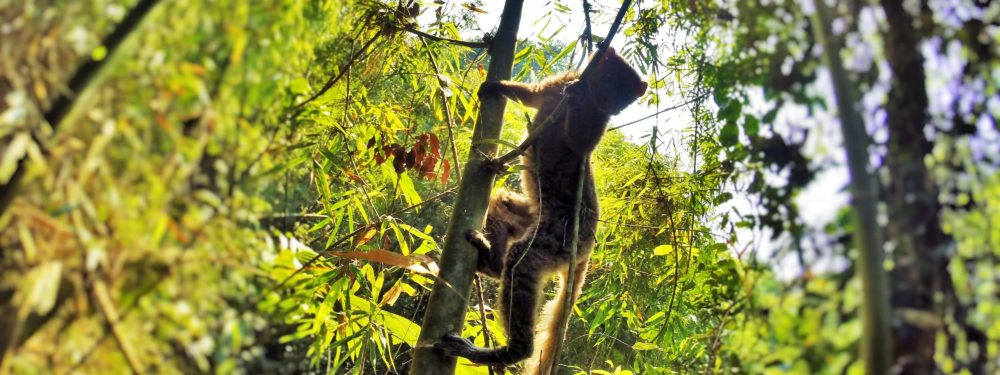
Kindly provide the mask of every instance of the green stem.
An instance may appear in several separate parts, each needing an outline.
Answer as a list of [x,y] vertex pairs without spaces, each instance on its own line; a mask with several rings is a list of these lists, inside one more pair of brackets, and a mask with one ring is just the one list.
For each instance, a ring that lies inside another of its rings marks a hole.
[[879,232],[881,228],[877,221],[877,206],[878,192],[875,178],[868,168],[869,156],[867,148],[869,142],[862,118],[856,109],[855,93],[840,58],[840,45],[831,40],[829,11],[823,1],[815,1],[816,10],[812,16],[812,22],[815,35],[823,47],[833,83],[847,157],[850,176],[850,187],[856,234],[856,245],[860,253],[857,261],[862,283],[862,301],[861,310],[862,322],[861,355],[865,363],[865,373],[870,374],[890,374],[891,359],[890,312],[887,276],[883,266],[882,240]]

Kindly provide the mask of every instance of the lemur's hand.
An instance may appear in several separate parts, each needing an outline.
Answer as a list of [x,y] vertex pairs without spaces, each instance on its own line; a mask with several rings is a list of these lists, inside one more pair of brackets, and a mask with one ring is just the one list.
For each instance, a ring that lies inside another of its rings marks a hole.
[[478,90],[477,95],[480,101],[490,98],[494,98],[500,95],[500,89],[501,85],[497,82],[489,81],[484,81],[480,86]]
[[455,357],[460,356],[468,351],[469,349],[474,347],[474,345],[470,340],[463,338],[456,334],[448,334],[443,336],[438,343],[434,344],[434,348],[446,356]]
[[478,230],[469,230],[465,233],[466,237],[466,240],[482,252],[486,252],[490,251],[491,245],[482,232]]

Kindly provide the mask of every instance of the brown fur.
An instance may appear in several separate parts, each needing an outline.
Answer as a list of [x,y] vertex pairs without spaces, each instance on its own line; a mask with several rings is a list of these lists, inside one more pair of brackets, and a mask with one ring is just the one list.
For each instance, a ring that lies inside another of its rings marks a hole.
[[477,271],[485,275],[495,278],[499,278],[503,268],[504,257],[510,245],[523,237],[528,229],[537,219],[537,205],[533,204],[525,196],[500,188],[494,194],[490,200],[483,232],[470,232],[467,237],[479,251]]
[[[508,336],[508,346],[491,349],[475,347],[469,341],[453,335],[445,336],[437,346],[447,354],[465,357],[476,363],[495,365],[509,365],[531,357],[527,365],[527,374],[547,374],[556,361],[552,351],[558,329],[558,320],[565,308],[566,274],[570,255],[571,223],[580,166],[592,153],[605,131],[610,116],[616,114],[633,102],[645,92],[646,86],[637,73],[610,47],[586,82],[578,81],[579,73],[569,72],[551,77],[538,84],[527,84],[505,81],[484,83],[480,89],[480,97],[501,95],[517,100],[537,110],[534,123],[544,122],[565,96],[569,109],[539,136],[535,143],[522,155],[522,164],[527,167],[522,174],[524,199],[538,209],[527,211],[539,214],[521,238],[506,237],[504,241],[487,238],[493,246],[484,246],[483,240],[471,242],[491,259],[503,259],[501,296],[499,303]],[[594,186],[592,169],[589,164],[585,170],[575,282],[571,290],[577,296],[582,287],[595,237],[598,214],[598,202]],[[544,322],[536,330],[535,323],[543,284],[554,274],[560,274],[559,294],[544,310]],[[487,233],[516,220],[488,216],[486,226]],[[509,200],[512,193],[493,200]]]

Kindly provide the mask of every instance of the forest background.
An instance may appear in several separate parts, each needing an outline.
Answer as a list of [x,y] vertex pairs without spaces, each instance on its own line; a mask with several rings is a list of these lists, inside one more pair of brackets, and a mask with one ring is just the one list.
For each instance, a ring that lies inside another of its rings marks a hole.
[[[407,373],[454,206],[462,167],[469,161],[479,106],[475,93],[491,62],[487,48],[499,21],[503,2],[291,1],[0,1],[0,373]],[[982,0],[837,2],[824,19],[811,1],[662,1],[631,2],[613,46],[651,83],[647,95],[616,119],[592,158],[603,213],[588,280],[571,318],[559,371],[570,373],[650,373],[863,374],[864,297],[891,302],[892,366],[905,373],[989,374],[1000,371],[1000,207],[999,146],[1000,4]],[[526,4],[514,57],[514,80],[531,81],[579,66],[606,30],[622,4],[609,1],[551,1]],[[860,226],[849,202],[847,146],[866,150],[865,164],[874,178],[877,225]],[[487,311],[497,286],[484,279],[470,297],[463,336],[503,341],[502,329]],[[862,284],[865,229],[874,229],[890,287],[885,292]],[[507,152],[524,137],[529,109],[509,103],[502,137],[488,142]],[[856,114],[869,137],[842,137],[840,124]],[[459,361],[457,372],[486,374],[493,370]],[[496,185],[518,188],[516,165]]]

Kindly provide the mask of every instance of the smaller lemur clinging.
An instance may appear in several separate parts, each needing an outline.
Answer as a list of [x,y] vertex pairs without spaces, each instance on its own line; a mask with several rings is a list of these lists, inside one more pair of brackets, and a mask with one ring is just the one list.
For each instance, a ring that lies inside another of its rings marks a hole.
[[535,223],[538,216],[537,207],[524,196],[501,188],[491,198],[487,212],[487,218],[482,232],[475,231],[467,233],[467,239],[476,247],[479,252],[477,271],[485,275],[495,278],[499,278],[503,269],[504,257],[509,246],[523,237],[530,226]]
[[[647,87],[638,74],[614,49],[608,48],[586,80],[579,80],[580,73],[569,72],[550,77],[535,85],[506,81],[483,83],[479,91],[480,98],[500,95],[517,100],[537,110],[533,123],[538,124],[553,114],[560,101],[565,100],[568,106],[522,155],[522,188],[525,196],[507,192],[497,195],[491,200],[486,223],[486,234],[471,233],[468,237],[480,253],[479,270],[486,275],[497,274],[498,265],[502,263],[499,307],[508,339],[508,345],[492,349],[478,347],[458,335],[446,335],[435,347],[448,355],[465,357],[476,363],[492,365],[509,365],[530,357],[526,374],[548,373],[556,360],[553,353],[559,317],[564,309],[565,293],[580,294],[595,239],[598,214],[598,200],[595,191],[592,168],[588,165],[584,173],[583,199],[580,212],[579,242],[574,286],[565,285],[570,255],[571,223],[581,165],[594,150],[606,130],[610,116],[618,113],[644,94]],[[536,328],[535,323],[543,285],[552,274],[560,274],[559,294],[544,308],[542,323]],[[508,213],[529,212],[528,220],[512,220]],[[516,228],[516,223],[530,223],[523,231]],[[493,207],[516,207],[502,212]]]

